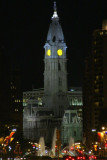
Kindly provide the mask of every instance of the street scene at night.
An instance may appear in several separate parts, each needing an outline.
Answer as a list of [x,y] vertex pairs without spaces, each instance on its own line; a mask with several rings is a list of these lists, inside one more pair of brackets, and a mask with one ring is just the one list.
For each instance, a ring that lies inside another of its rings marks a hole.
[[91,0],[72,1],[72,6],[70,2],[62,0],[56,1],[38,1],[36,2],[32,0],[30,2],[10,1],[3,0],[1,6],[0,47],[0,129],[0,160],[36,160],[34,159],[44,160],[107,160],[107,4],[106,0]]

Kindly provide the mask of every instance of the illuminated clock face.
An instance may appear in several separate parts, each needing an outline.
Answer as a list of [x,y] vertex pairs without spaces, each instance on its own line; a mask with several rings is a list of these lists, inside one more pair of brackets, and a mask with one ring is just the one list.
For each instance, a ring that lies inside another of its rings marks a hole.
[[50,56],[51,54],[51,50],[49,48],[47,51],[47,55]]
[[63,52],[60,48],[59,50],[58,48],[57,53],[59,56],[62,56]]

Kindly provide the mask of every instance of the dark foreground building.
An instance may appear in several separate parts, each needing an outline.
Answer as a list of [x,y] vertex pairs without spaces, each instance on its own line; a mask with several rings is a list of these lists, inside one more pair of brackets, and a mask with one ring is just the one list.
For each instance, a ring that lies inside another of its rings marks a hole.
[[1,124],[7,123],[9,120],[9,115],[10,111],[9,106],[10,102],[9,99],[10,101],[10,97],[9,93],[10,91],[9,82],[9,64],[7,58],[4,54],[2,50],[0,52],[0,120]]
[[23,116],[22,118],[23,114],[22,96],[21,81],[21,75],[20,71],[12,67],[12,62],[10,62],[10,60],[5,54],[3,51],[4,50],[1,50],[0,55],[0,136],[4,136],[2,137],[8,136],[9,132],[13,129],[15,129],[16,130],[17,138],[20,137],[22,137],[22,132]]
[[[87,143],[89,147],[91,146],[92,142],[96,140],[97,139],[94,139],[96,132],[100,130],[102,126],[107,124],[107,116],[106,117],[104,113],[106,113],[107,114],[107,21],[104,21],[102,25],[102,29],[95,30],[93,33],[92,42],[92,51],[88,56],[86,59],[86,64],[84,82],[83,96],[84,112],[84,131],[86,138]],[[94,133],[92,132],[95,131]]]

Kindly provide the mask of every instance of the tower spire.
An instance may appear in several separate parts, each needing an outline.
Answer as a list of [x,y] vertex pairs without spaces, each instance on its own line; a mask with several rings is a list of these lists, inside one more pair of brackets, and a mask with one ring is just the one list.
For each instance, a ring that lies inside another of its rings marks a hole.
[[59,19],[58,14],[57,16],[57,11],[56,2],[54,0],[54,5],[53,9],[54,7],[54,12],[52,18],[53,19]]
[[54,11],[57,11],[56,4],[55,0],[54,3]]

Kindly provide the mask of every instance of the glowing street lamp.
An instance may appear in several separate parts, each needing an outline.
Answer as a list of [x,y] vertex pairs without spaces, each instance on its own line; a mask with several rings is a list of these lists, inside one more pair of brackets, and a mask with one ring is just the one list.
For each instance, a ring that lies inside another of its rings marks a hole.
[[105,127],[103,125],[102,130],[105,130]]

